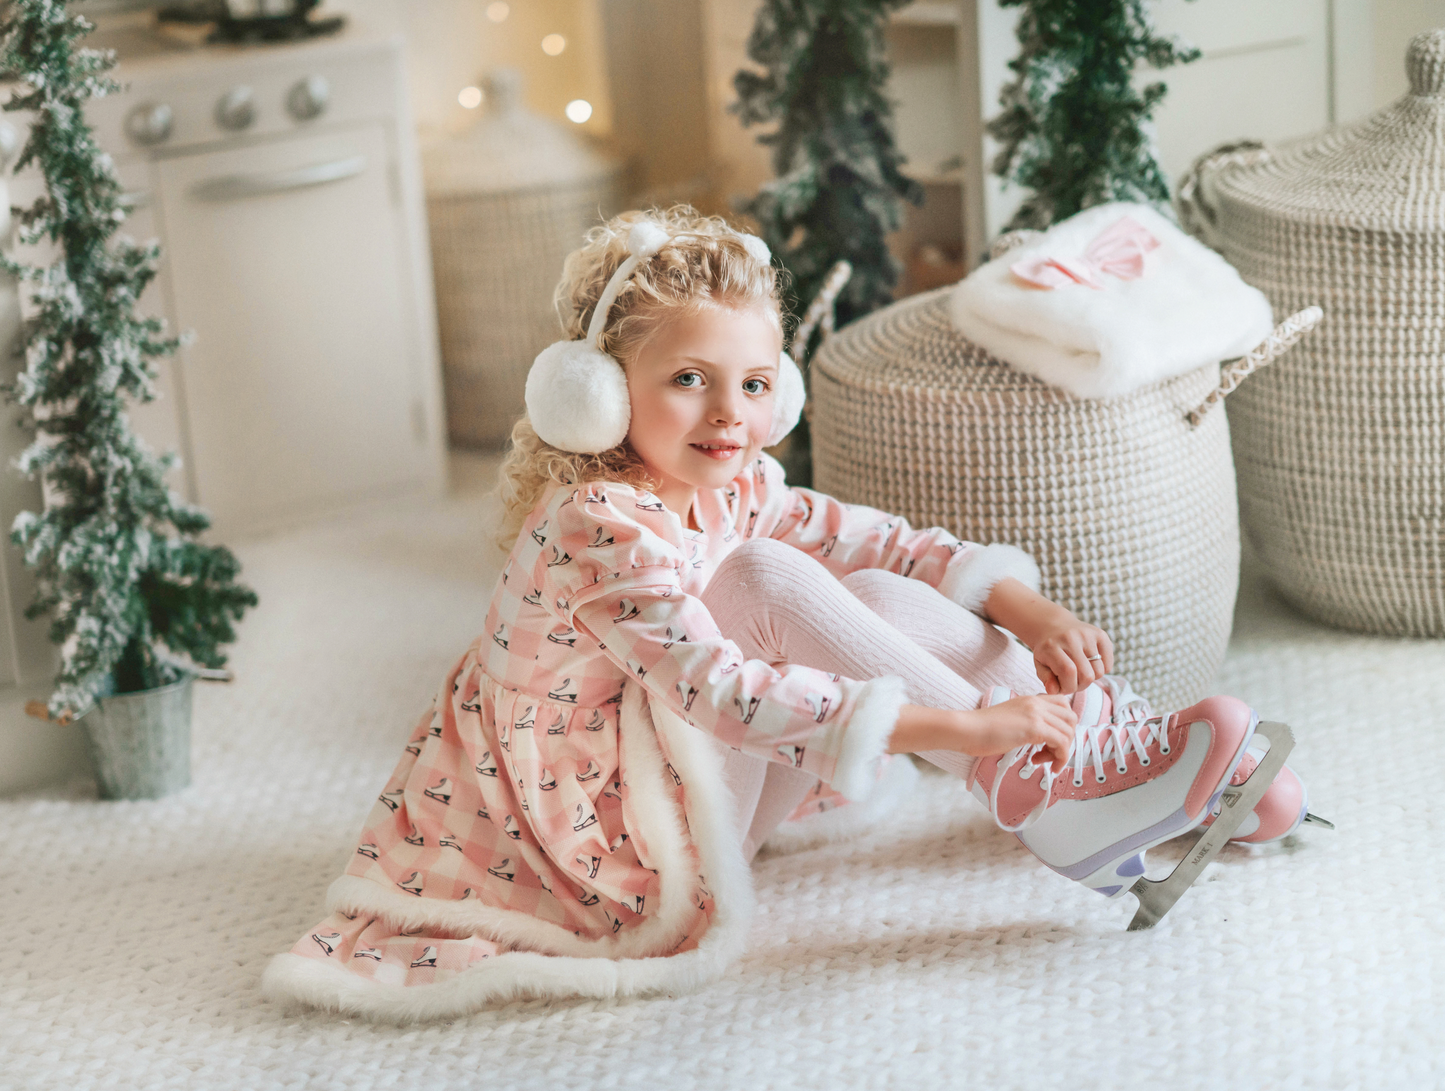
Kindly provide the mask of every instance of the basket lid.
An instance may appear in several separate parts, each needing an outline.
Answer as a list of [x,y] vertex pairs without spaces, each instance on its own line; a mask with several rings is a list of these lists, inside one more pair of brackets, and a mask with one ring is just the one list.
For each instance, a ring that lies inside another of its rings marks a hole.
[[1298,141],[1248,162],[1222,163],[1207,182],[1217,200],[1254,206],[1284,218],[1374,228],[1414,231],[1440,228],[1445,204],[1445,27],[1418,34],[1409,44],[1406,61],[1410,92],[1364,121]]
[[428,197],[453,197],[582,184],[597,181],[617,171],[618,163],[601,154],[563,126],[526,108],[521,99],[521,74],[514,69],[498,69],[486,81],[486,108],[476,124],[460,135],[434,141],[422,149],[423,170]]

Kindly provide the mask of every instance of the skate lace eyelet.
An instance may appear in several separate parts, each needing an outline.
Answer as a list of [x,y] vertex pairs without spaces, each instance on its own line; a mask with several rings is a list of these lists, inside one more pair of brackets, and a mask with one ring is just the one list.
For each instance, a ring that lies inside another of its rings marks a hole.
[[1141,765],[1146,766],[1150,765],[1150,760],[1147,756],[1140,759]]
[[1106,775],[1096,775],[1096,783],[1104,783],[1107,779]]
[[1171,752],[1169,746],[1166,744],[1161,744],[1161,755],[1167,755]]
[[1073,779],[1072,783],[1074,787],[1082,787],[1083,783],[1084,783],[1082,779]]

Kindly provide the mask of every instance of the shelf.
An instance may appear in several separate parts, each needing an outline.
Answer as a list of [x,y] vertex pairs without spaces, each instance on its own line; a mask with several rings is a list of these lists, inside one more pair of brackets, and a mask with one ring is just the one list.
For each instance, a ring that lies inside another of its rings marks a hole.
[[891,15],[891,22],[897,24],[921,26],[940,26],[959,25],[962,20],[961,4],[956,0],[914,0],[914,2],[898,10]]

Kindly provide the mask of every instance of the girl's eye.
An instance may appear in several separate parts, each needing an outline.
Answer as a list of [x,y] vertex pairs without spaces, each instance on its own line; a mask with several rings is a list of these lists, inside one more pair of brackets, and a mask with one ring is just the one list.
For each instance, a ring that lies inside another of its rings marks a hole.
[[[769,388],[766,380],[758,378],[746,380],[743,387],[749,394],[761,394],[766,392]],[[756,388],[750,388],[750,384],[756,384]]]
[[684,382],[684,380],[696,380],[701,381],[701,376],[696,373],[685,373],[676,378],[675,381],[686,388],[694,388],[698,383],[690,382]]

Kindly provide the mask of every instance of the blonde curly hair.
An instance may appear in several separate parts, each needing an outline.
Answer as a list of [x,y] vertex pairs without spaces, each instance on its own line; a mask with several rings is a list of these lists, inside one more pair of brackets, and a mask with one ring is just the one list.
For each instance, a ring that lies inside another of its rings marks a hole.
[[[626,212],[588,231],[585,244],[568,256],[553,300],[567,340],[584,338],[597,302],[616,269],[629,257],[627,238],[633,224],[649,219],[674,237],[630,276],[609,312],[610,319],[599,337],[599,348],[628,369],[638,352],[666,323],[713,306],[764,306],[783,329],[781,271],[749,254],[738,232],[719,217],[704,217],[689,206]],[[650,491],[660,487],[627,441],[597,454],[567,452],[543,442],[524,413],[511,430],[511,444],[498,476],[505,517],[495,542],[504,550],[511,550],[525,520],[550,486],[610,480]]]

